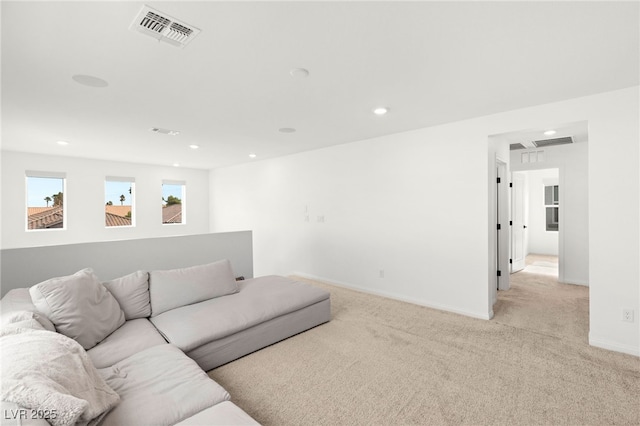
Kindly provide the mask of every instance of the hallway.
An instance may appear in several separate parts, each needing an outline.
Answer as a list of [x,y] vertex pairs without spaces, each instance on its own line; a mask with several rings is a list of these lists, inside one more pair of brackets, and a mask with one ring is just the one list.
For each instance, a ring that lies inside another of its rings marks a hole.
[[510,290],[498,292],[498,300],[494,306],[494,320],[500,323],[533,331],[546,335],[581,342],[588,344],[589,320],[589,288],[585,286],[559,283],[557,276],[557,256],[529,255],[526,260],[527,265],[524,270],[510,275]]

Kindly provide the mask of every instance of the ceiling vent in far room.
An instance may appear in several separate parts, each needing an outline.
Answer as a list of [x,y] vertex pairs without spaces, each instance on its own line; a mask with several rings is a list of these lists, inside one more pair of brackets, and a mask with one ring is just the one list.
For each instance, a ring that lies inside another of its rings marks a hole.
[[572,137],[562,137],[558,138],[550,139],[534,141],[533,144],[537,147],[545,147],[559,145],[568,144],[572,144],[573,142]]
[[130,29],[140,32],[156,39],[156,40],[166,42],[172,45],[183,48],[187,44],[200,33],[199,29],[191,25],[187,24],[154,9],[144,5],[132,23]]
[[164,134],[174,136],[176,136],[180,134],[180,132],[176,130],[172,130],[154,127],[153,127],[149,129],[149,130],[156,133]]

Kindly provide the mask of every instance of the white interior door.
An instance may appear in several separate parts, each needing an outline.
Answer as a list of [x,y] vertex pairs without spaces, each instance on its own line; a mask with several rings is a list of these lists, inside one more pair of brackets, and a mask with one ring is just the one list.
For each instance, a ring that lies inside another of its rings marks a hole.
[[511,231],[512,239],[511,272],[517,272],[525,268],[526,246],[526,236],[525,211],[525,176],[520,173],[513,173],[512,180],[512,222]]
[[497,245],[496,250],[497,290],[509,290],[510,286],[509,278],[510,240],[509,228],[508,224],[509,220],[509,190],[507,174],[507,163],[497,158],[496,160],[498,182],[496,188],[496,229],[497,227],[496,241]]

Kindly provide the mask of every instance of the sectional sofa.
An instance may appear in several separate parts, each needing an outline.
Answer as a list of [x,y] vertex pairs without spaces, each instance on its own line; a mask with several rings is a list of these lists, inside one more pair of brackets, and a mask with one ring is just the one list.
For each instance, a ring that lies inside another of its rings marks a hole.
[[137,271],[117,279],[101,282],[91,269],[84,269],[72,275],[50,279],[30,287],[10,290],[2,300],[2,414],[2,424],[41,424],[160,425],[232,425],[257,424],[252,418],[230,401],[230,394],[207,376],[206,371],[330,320],[330,299],[327,291],[280,276],[268,276],[236,281],[230,262],[223,260],[207,264],[173,270]]

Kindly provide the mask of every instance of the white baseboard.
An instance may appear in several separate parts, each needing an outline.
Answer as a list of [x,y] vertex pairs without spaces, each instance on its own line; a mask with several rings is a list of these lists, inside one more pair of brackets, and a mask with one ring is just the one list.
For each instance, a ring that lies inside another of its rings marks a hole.
[[593,335],[589,332],[589,345],[609,350],[628,354],[640,357],[640,348],[615,342],[602,338]]
[[562,280],[561,283],[568,284],[584,286],[588,287],[589,285],[590,284],[586,281],[582,280],[575,280],[570,278],[566,278]]
[[287,274],[324,282],[333,285],[365,293],[388,298],[417,305],[458,314],[470,317],[487,320],[491,319],[493,316],[493,311],[482,313],[464,310],[454,307],[446,305],[428,302],[388,292],[378,290],[374,290],[359,286],[305,273],[296,271]]

